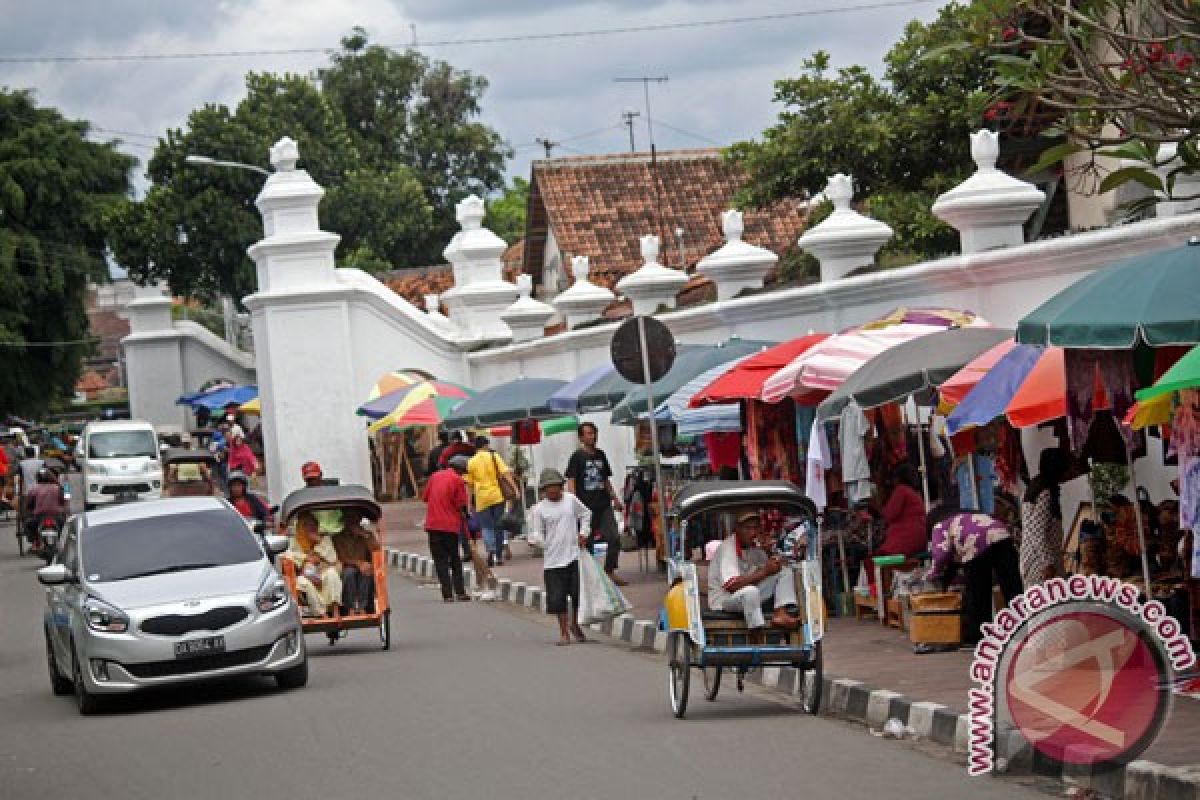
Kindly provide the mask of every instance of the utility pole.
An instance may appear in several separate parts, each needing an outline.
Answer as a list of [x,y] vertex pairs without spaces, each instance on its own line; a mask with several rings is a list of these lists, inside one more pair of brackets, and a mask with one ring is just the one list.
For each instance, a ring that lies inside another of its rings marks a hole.
[[631,153],[636,153],[634,126],[634,119],[641,114],[631,108],[627,108],[621,113],[624,123],[628,129],[630,144],[630,149]]
[[656,77],[646,76],[622,78],[615,78],[613,82],[626,83],[631,83],[642,82],[644,91],[644,99],[649,141],[652,152],[654,145],[652,121],[649,91],[649,83],[665,83],[669,80],[669,76],[664,75]]
[[559,146],[559,143],[546,138],[535,138],[535,142],[543,147],[545,151],[545,158],[549,160],[552,156],[552,151],[554,148]]

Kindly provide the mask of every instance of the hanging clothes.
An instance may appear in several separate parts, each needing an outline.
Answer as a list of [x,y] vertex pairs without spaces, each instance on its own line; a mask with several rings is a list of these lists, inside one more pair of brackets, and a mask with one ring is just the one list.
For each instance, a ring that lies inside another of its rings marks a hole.
[[742,453],[741,442],[741,435],[737,433],[725,433],[719,432],[704,434],[705,447],[709,456],[709,462],[714,473],[719,472],[722,467],[731,467],[737,471]]
[[[1085,443],[1092,420],[1096,413],[1095,400],[1097,381],[1110,401],[1112,413],[1115,419],[1123,419],[1133,403],[1133,391],[1137,384],[1132,350],[1088,350],[1067,348],[1064,357],[1067,387],[1067,409],[1068,427],[1072,452],[1079,455]],[[1130,429],[1119,425],[1122,435],[1128,437]]]
[[847,501],[852,504],[867,500],[871,495],[871,472],[867,452],[865,438],[870,429],[867,418],[856,402],[850,401],[843,410],[840,419],[838,440],[842,463],[842,477]]
[[806,461],[805,494],[814,504],[818,510],[824,510],[828,501],[825,478],[826,472],[832,465],[825,425],[814,417],[810,429]]
[[751,478],[785,480],[799,484],[803,478],[796,446],[796,420],[793,401],[788,399],[775,405],[753,400],[746,402],[746,422],[747,454]]

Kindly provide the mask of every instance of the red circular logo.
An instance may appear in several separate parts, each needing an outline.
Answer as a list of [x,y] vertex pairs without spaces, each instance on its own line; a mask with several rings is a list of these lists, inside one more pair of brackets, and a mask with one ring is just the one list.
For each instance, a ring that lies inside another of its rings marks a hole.
[[1064,764],[1123,764],[1136,757],[1154,740],[1164,720],[1170,694],[1159,689],[1167,671],[1161,655],[1144,633],[1116,614],[1103,610],[1064,610],[1030,629],[1016,644],[1008,664],[1005,692],[1010,719],[1028,742],[1045,755]]

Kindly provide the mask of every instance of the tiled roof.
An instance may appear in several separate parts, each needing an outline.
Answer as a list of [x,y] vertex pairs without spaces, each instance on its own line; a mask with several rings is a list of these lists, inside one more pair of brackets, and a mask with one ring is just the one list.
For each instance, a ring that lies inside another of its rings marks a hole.
[[89,370],[83,374],[76,385],[76,390],[83,392],[94,392],[109,388],[109,383],[95,371]]
[[[433,266],[401,269],[376,274],[376,278],[421,310],[425,309],[425,294],[441,294],[454,286],[452,267],[448,264]],[[519,256],[521,241],[509,247],[504,256],[504,268],[503,273],[506,280],[513,281],[520,270]],[[509,255],[516,248],[518,261],[510,263]]]
[[[570,256],[585,255],[591,259],[590,280],[611,288],[620,278],[640,267],[639,236],[657,233],[662,240],[660,262],[678,268],[681,260],[674,229],[683,227],[687,269],[723,243],[720,214],[731,206],[745,179],[739,168],[726,161],[718,149],[664,151],[657,154],[655,168],[648,153],[564,158],[537,161],[533,164],[524,253],[524,270],[540,282],[547,232],[552,232],[566,264]],[[745,240],[782,254],[793,248],[804,227],[806,208],[797,200],[784,200],[769,209],[745,212]],[[655,211],[661,207],[661,225]]]

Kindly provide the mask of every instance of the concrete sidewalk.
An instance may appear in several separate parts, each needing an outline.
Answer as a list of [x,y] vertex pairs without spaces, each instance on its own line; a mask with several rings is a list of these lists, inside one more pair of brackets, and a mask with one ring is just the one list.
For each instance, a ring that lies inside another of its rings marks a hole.
[[[825,676],[864,684],[867,691],[872,688],[890,691],[916,702],[944,707],[944,715],[958,715],[966,712],[971,652],[965,651],[917,656],[904,633],[874,621],[830,618],[824,646]],[[1195,767],[1200,774],[1200,701],[1176,696],[1171,715],[1157,741],[1141,758],[1173,767]],[[633,605],[632,616],[635,620],[656,620],[666,586],[664,578],[651,567],[649,572],[639,570],[637,553],[622,553],[620,573],[631,584],[621,590]],[[424,516],[422,503],[408,502],[385,505],[386,545],[400,552],[428,555],[427,537],[418,525]],[[514,558],[496,571],[498,578],[538,587],[543,586],[541,562],[522,541],[512,546]]]

